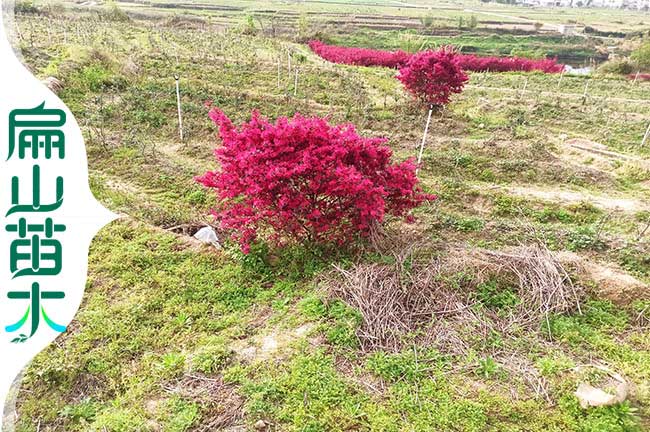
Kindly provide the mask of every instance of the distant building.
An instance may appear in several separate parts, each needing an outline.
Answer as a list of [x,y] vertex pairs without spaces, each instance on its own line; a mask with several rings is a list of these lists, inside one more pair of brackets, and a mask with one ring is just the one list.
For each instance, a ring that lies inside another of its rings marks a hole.
[[558,25],[558,32],[562,34],[562,35],[569,36],[574,35],[576,32],[576,26],[572,24],[562,24]]
[[583,8],[587,7],[619,9],[646,10],[650,10],[650,0],[515,0],[515,4],[532,7],[570,7]]
[[623,8],[625,1],[626,0],[593,0],[589,6],[594,7],[608,8],[617,9]]
[[630,0],[630,9],[646,10],[646,11],[650,10],[650,0],[635,0],[637,1],[632,0],[631,2]]

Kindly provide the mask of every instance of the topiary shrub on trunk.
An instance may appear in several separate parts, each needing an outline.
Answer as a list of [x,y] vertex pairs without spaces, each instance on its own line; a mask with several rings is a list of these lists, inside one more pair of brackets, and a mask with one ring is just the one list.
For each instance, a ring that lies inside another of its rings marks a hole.
[[423,51],[412,56],[404,67],[400,69],[397,78],[414,97],[428,105],[440,106],[449,103],[452,94],[462,92],[464,85],[468,81],[468,77],[462,69],[458,58],[452,50],[447,48],[434,51]]

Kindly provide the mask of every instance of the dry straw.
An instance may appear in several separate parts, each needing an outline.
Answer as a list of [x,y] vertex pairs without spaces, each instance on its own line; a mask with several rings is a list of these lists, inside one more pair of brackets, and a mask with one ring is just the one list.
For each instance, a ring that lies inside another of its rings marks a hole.
[[[335,271],[326,284],[330,298],[341,300],[360,311],[363,320],[357,334],[363,350],[369,351],[378,349],[396,351],[404,348],[408,340],[430,345],[450,352],[465,353],[470,344],[469,340],[476,337],[488,337],[495,332],[506,334],[522,330],[535,331],[546,328],[550,336],[549,315],[580,310],[580,301],[583,296],[582,288],[573,284],[566,271],[550,251],[543,246],[536,244],[532,246],[522,246],[503,251],[456,248],[434,257],[424,258],[416,247],[407,247],[393,254],[394,264],[360,263],[349,269],[336,266]],[[519,300],[513,307],[500,311],[481,307],[476,288],[489,280],[499,280],[512,287]]]

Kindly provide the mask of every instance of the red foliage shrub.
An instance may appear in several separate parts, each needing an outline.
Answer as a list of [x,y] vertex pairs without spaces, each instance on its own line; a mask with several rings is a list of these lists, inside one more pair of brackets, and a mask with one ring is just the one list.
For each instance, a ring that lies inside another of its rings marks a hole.
[[324,118],[307,118],[297,114],[292,118],[280,117],[274,125],[254,111],[251,120],[237,129],[223,112],[213,108],[209,116],[218,126],[223,145],[214,151],[221,169],[208,172],[196,179],[200,183],[215,190],[222,206],[212,212],[224,229],[232,229],[244,252],[248,252],[250,245],[261,232],[274,231],[273,240],[279,241],[287,239],[320,243],[334,242],[340,245],[368,234],[373,222],[381,222],[385,215],[408,216],[408,211],[427,200],[436,199],[433,195],[424,194],[417,185],[414,162],[410,160],[397,164],[390,161],[392,153],[381,138],[366,138],[359,136],[352,125],[330,125]]
[[417,53],[410,58],[405,67],[401,68],[397,77],[404,85],[408,91],[418,99],[428,104],[441,105],[449,103],[451,94],[461,92],[468,78],[460,66],[457,55],[451,49],[442,49],[435,51],[425,51]]
[[[313,52],[330,62],[366,66],[381,66],[395,68],[403,67],[412,55],[403,51],[388,51],[327,45],[319,41],[310,41],[309,45]],[[458,54],[461,67],[465,70],[478,72],[539,71],[547,73],[559,73],[564,69],[564,65],[557,63],[557,59],[541,59],[537,60],[520,57],[481,57],[474,55]]]
[[650,74],[646,73],[640,73],[637,78],[636,74],[637,75],[636,73],[632,73],[632,74],[627,75],[629,79],[634,80],[636,77],[637,81],[650,81]]
[[526,71],[541,71],[547,73],[560,73],[564,69],[564,65],[557,63],[556,59],[531,59],[519,57],[481,57],[473,55],[459,55],[459,61],[462,68],[469,71],[484,72],[484,71],[493,72]]
[[309,46],[313,52],[324,59],[334,63],[364,66],[380,66],[394,68],[402,67],[408,61],[410,54],[404,51],[389,51],[370,49],[327,45],[319,41],[313,40],[309,42]]

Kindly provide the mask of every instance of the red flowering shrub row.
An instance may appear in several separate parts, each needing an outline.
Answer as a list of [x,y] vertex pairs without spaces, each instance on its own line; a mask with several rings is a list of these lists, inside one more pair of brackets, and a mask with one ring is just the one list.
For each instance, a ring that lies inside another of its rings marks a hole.
[[[381,66],[395,68],[403,67],[411,55],[403,51],[389,51],[328,45],[318,41],[310,41],[309,45],[313,52],[330,62],[363,66]],[[542,59],[538,60],[519,57],[482,57],[466,54],[457,54],[461,66],[464,70],[480,72],[486,71],[495,72],[520,71],[541,71],[547,73],[560,73],[565,67],[561,64],[557,63],[556,59]]]
[[640,73],[637,78],[636,74],[637,75],[636,73],[634,73],[627,75],[629,79],[630,79],[634,80],[636,77],[637,81],[650,81],[650,74],[648,73]]
[[449,103],[451,94],[461,92],[468,78],[460,65],[458,56],[448,48],[435,51],[423,51],[413,55],[404,67],[400,69],[397,77],[412,95],[423,102],[432,105],[443,105]]
[[322,58],[334,63],[362,66],[380,66],[393,68],[397,68],[404,65],[408,61],[410,54],[404,51],[389,51],[372,49],[348,47],[344,47],[328,45],[316,40],[312,40],[308,44],[312,51]]
[[271,239],[280,242],[288,238],[299,241],[344,244],[359,236],[367,236],[374,222],[381,222],[385,215],[406,216],[410,210],[425,201],[436,198],[421,191],[415,173],[415,164],[410,160],[400,163],[391,163],[392,153],[381,138],[366,138],[359,136],[352,125],[330,125],[325,119],[304,117],[298,114],[291,118],[281,117],[273,124],[254,111],[251,120],[236,128],[228,117],[219,109],[212,109],[209,116],[218,126],[223,145],[214,151],[220,166],[218,170],[208,172],[196,179],[200,183],[215,190],[220,201],[220,207],[212,212],[222,227],[233,231],[244,252],[248,252],[250,245],[260,234],[273,233]]
[[564,65],[557,63],[556,59],[531,59],[520,57],[481,57],[473,55],[459,54],[459,61],[462,68],[469,71],[482,72],[488,71],[493,72],[526,71],[541,71],[547,73],[559,73],[563,71]]

